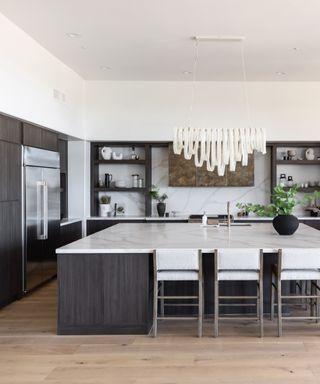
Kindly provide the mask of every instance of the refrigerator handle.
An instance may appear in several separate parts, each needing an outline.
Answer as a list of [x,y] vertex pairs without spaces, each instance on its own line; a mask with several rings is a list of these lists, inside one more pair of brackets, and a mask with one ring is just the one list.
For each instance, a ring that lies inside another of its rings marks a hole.
[[40,240],[46,240],[48,237],[48,192],[47,185],[45,181],[37,181],[37,239]]
[[48,239],[48,186],[46,181],[44,181],[43,184],[43,237],[44,239]]

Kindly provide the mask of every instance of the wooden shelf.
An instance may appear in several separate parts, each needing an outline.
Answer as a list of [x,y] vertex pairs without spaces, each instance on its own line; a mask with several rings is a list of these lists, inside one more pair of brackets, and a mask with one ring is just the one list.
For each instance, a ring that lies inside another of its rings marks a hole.
[[281,164],[288,164],[293,165],[291,164],[298,165],[307,164],[312,165],[316,165],[314,164],[320,165],[320,160],[277,160],[276,163],[280,165]]
[[144,164],[147,162],[144,160],[138,160],[124,159],[122,160],[95,160],[94,164]]
[[113,188],[97,187],[93,189],[95,190],[93,191],[98,192],[139,192],[144,193],[146,192],[146,188],[120,188],[114,187],[116,188]]

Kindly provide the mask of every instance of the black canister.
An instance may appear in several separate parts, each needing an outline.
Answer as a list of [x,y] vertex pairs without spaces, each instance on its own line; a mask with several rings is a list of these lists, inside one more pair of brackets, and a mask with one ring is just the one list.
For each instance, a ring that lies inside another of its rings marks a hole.
[[105,176],[105,187],[107,188],[111,188],[112,174],[106,173]]

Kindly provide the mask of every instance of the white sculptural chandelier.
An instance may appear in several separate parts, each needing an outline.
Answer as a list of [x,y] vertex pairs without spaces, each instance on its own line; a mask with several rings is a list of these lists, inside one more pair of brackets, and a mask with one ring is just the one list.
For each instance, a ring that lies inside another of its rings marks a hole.
[[[264,154],[266,153],[266,136],[264,128],[254,128],[250,127],[240,128],[230,128],[226,129],[220,128],[197,128],[189,126],[175,128],[173,144],[173,150],[175,154],[181,155],[183,151],[184,158],[190,160],[194,155],[194,162],[196,167],[202,167],[205,162],[208,171],[213,171],[216,169],[219,176],[224,176],[227,164],[230,171],[235,171],[237,162],[241,162],[243,166],[248,166],[248,155],[253,153],[254,149]],[[192,113],[194,96],[195,80],[195,76],[198,59],[198,42],[202,40],[211,41],[238,41],[243,43],[243,38],[233,37],[222,38],[210,37],[201,38],[195,37],[196,47],[193,74],[193,78],[192,99],[190,109]],[[246,86],[246,75],[243,44],[242,45],[242,66],[245,95],[249,125],[250,125],[250,116],[247,91]]]

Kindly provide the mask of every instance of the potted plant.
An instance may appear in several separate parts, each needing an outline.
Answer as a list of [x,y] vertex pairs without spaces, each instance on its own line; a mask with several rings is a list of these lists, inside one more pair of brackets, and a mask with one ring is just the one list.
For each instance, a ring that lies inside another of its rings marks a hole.
[[164,194],[160,194],[160,191],[158,187],[154,185],[152,185],[152,189],[149,193],[151,199],[155,200],[158,202],[157,205],[157,210],[159,217],[164,217],[166,209],[166,204],[164,203],[167,198],[168,198],[167,194],[163,193]]
[[238,203],[237,207],[246,211],[247,212],[252,212],[260,216],[274,217],[273,221],[273,225],[276,231],[281,235],[292,235],[297,229],[299,225],[299,221],[297,217],[292,214],[294,207],[300,203],[296,197],[298,190],[298,186],[296,185],[288,189],[286,189],[282,184],[275,187],[271,196],[271,204],[267,205],[253,204],[246,204]]
[[314,191],[313,193],[305,196],[304,199],[305,204],[307,205],[306,210],[307,211],[309,211],[311,216],[313,217],[317,217],[320,216],[320,201],[319,203],[320,195],[320,191]]
[[100,216],[102,217],[106,217],[110,215],[111,211],[111,197],[106,195],[102,195],[99,200]]

